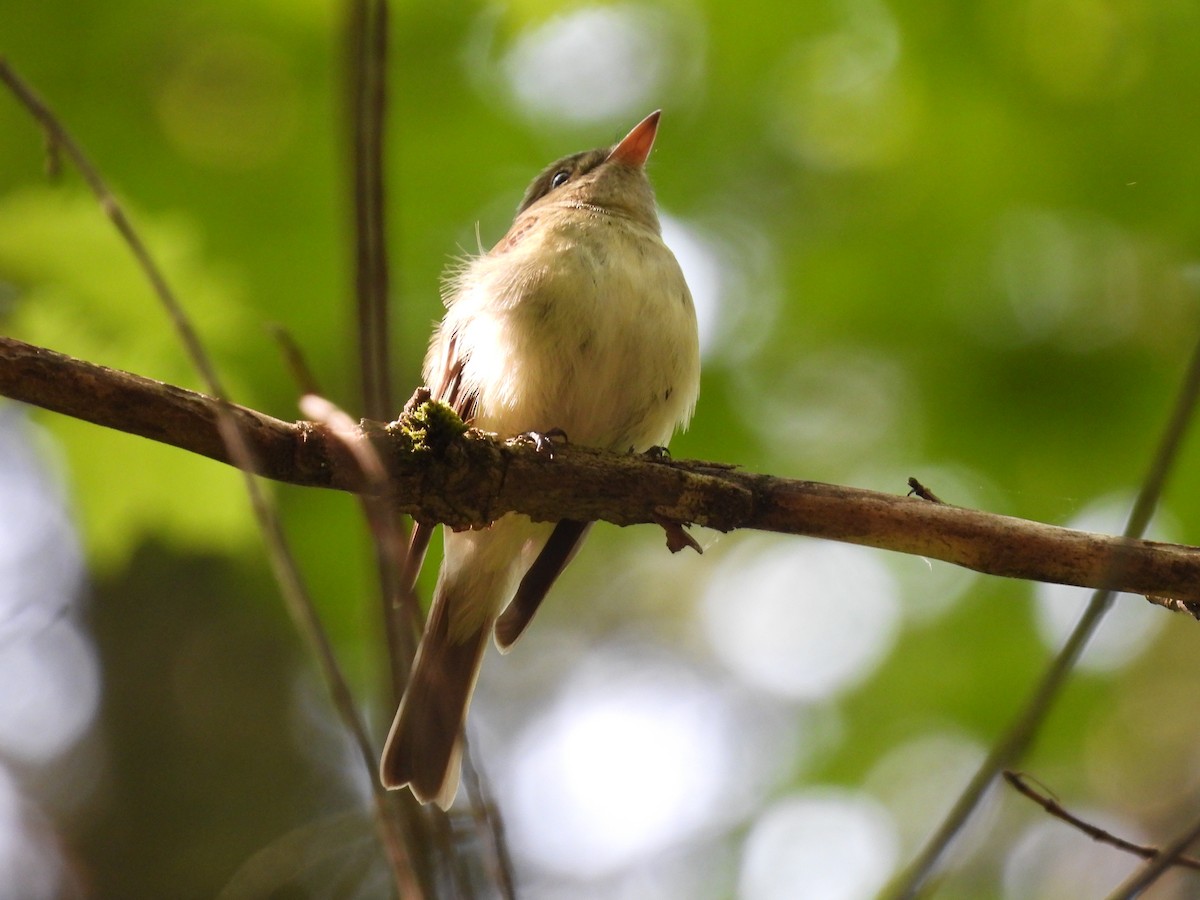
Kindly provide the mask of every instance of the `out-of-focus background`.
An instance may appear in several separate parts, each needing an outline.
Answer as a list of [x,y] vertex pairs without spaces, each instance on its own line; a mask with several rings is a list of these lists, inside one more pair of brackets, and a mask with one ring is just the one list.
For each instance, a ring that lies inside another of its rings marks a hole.
[[[500,238],[528,180],[556,156],[614,140],[654,107],[666,110],[650,167],[669,240],[689,276],[700,315],[705,374],[695,422],[672,451],[756,470],[903,493],[911,474],[952,503],[1093,530],[1119,531],[1198,333],[1200,6],[1163,0],[1023,0],[974,3],[805,2],[395,3],[388,196],[401,397],[414,387],[447,262]],[[873,896],[927,837],[1079,613],[1082,592],[986,578],[927,560],[808,540],[697,531],[705,555],[666,553],[661,531],[600,526],[516,652],[488,660],[470,724],[474,748],[503,812],[523,896],[538,898],[852,898]],[[210,897],[262,852],[327,833],[308,883],[318,897],[377,865],[368,825],[355,826],[367,787],[306,651],[285,618],[235,472],[173,449],[4,402],[0,426],[0,897]],[[340,6],[329,2],[0,0],[0,52],[47,97],[130,206],[240,402],[291,420],[297,394],[267,326],[280,323],[298,340],[329,396],[355,411]],[[1122,596],[1024,764],[1081,815],[1130,839],[1161,845],[1200,809],[1197,623]],[[200,387],[150,291],[74,173],[47,184],[39,133],[7,95],[0,97],[0,331],[79,357],[194,388]],[[1024,898],[1103,895],[1136,865],[1000,789],[950,855],[938,897]],[[388,718],[370,548],[352,497],[276,487],[291,539],[378,738]],[[1160,538],[1200,542],[1200,467],[1191,441],[1154,527]],[[1196,876],[1175,875],[1157,896],[1194,895]]]

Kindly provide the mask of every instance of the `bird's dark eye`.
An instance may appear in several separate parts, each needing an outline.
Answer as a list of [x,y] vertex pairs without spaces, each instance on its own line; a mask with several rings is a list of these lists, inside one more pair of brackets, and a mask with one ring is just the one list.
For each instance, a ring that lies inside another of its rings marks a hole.
[[553,175],[551,182],[551,189],[555,189],[561,186],[569,180],[570,176],[570,172],[567,170],[560,170]]

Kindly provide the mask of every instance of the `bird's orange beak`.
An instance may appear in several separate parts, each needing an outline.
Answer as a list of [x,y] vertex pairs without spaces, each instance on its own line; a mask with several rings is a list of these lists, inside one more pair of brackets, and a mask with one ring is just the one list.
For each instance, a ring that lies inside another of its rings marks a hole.
[[656,110],[646,117],[623,138],[609,154],[608,160],[617,160],[633,167],[642,167],[650,154],[656,135],[661,110]]

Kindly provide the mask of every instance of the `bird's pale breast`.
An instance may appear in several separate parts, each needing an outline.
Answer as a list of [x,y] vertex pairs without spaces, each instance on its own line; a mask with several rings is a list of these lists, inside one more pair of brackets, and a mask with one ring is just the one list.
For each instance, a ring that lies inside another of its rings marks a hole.
[[464,363],[464,386],[477,393],[476,425],[504,435],[561,428],[573,443],[624,450],[666,443],[675,427],[687,421],[698,391],[699,366],[695,315],[690,294],[673,254],[651,228],[623,216],[580,210],[554,210],[549,221],[506,250],[477,258],[457,277],[441,339],[458,330],[458,346],[470,348]]

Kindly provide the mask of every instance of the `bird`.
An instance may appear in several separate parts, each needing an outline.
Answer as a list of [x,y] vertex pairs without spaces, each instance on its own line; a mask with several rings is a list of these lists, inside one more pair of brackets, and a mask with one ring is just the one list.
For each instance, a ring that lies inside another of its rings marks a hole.
[[[443,281],[444,317],[433,333],[422,373],[434,399],[447,404],[474,427],[504,438],[559,433],[571,444],[623,452],[643,452],[666,447],[675,431],[687,427],[699,394],[700,357],[695,307],[680,265],[663,240],[654,193],[644,169],[657,135],[661,111],[654,111],[614,145],[565,156],[544,169],[526,190],[509,231],[491,250],[459,264]],[[558,575],[574,556],[591,526],[575,519],[543,524],[511,512],[480,530],[445,531],[443,559],[422,637],[380,760],[379,778],[386,789],[409,787],[418,801],[449,809],[457,793],[467,711],[490,634],[504,654],[525,630]],[[404,573],[415,580],[430,539],[431,527],[417,523],[412,532]]]

